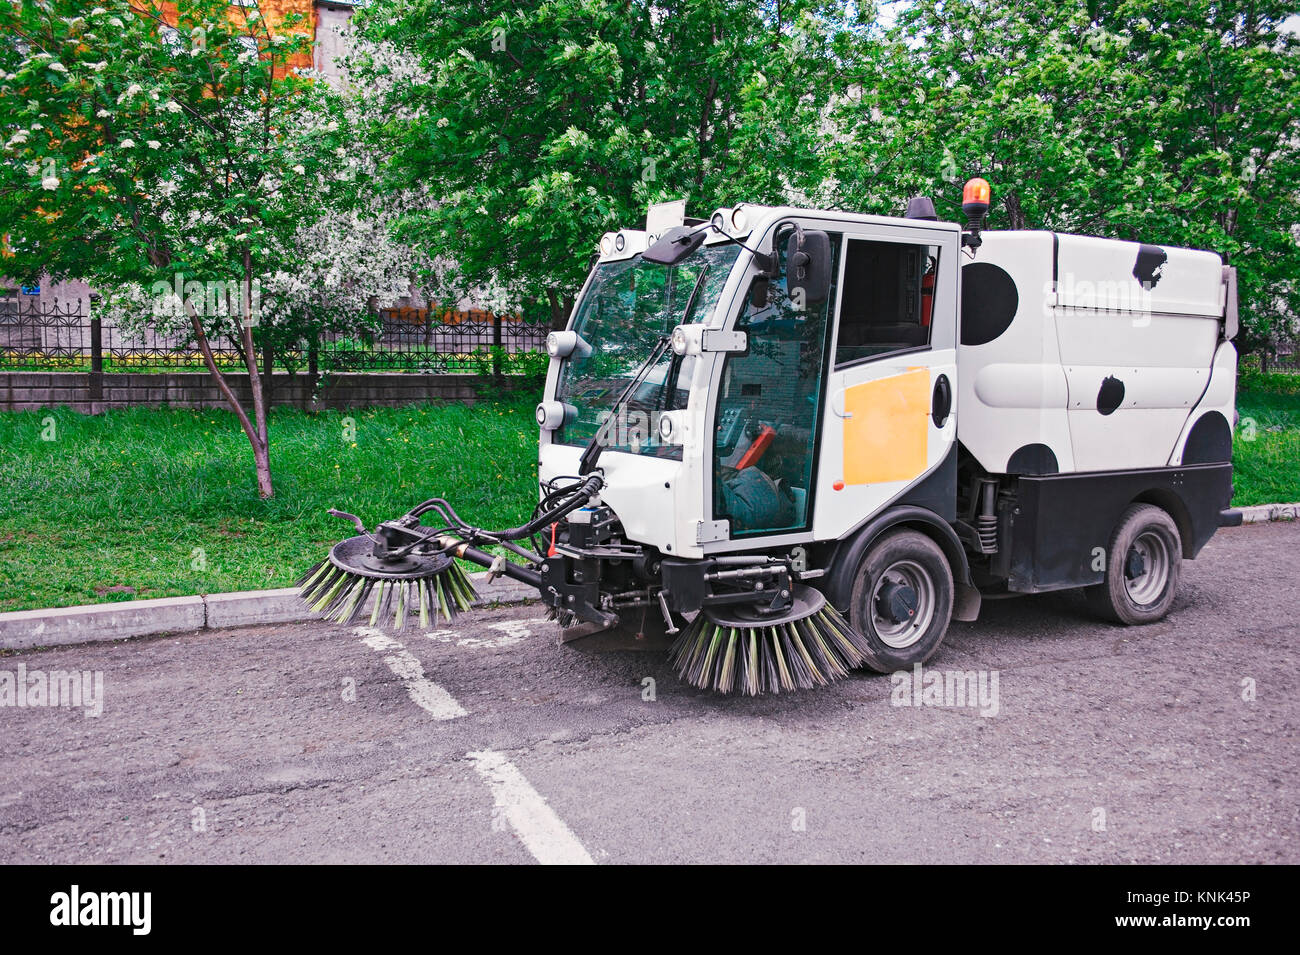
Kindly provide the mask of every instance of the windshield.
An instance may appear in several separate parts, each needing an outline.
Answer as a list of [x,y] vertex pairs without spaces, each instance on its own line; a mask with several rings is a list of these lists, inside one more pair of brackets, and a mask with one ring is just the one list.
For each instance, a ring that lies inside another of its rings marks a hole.
[[659,413],[685,407],[696,358],[676,356],[669,348],[647,372],[621,409],[613,406],[653,352],[662,337],[669,336],[676,325],[701,321],[711,314],[741,247],[730,243],[700,249],[673,267],[644,262],[640,257],[598,265],[578,309],[572,328],[591,349],[586,355],[576,351],[562,363],[556,398],[575,407],[577,415],[556,437],[563,444],[586,445],[599,431],[605,448],[681,459],[681,446],[660,444],[657,438]]

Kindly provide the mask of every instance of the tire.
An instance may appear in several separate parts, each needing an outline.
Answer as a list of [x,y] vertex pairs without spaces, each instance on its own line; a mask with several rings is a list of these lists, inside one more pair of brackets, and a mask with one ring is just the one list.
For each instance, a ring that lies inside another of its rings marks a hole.
[[1168,612],[1176,595],[1181,569],[1181,538],[1176,524],[1167,512],[1153,505],[1136,503],[1125,510],[1111,537],[1106,556],[1105,578],[1102,583],[1085,588],[1085,595],[1092,610],[1104,619],[1128,625],[1148,624],[1162,619]]
[[850,622],[865,638],[870,650],[867,665],[879,673],[889,673],[925,662],[936,652],[946,634],[952,611],[954,590],[951,568],[941,548],[928,536],[913,530],[896,530],[885,534],[871,546],[862,559],[852,588],[849,611]]

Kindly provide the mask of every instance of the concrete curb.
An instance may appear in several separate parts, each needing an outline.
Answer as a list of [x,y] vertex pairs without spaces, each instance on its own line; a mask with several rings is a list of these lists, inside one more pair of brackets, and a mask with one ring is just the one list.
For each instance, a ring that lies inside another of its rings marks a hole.
[[1300,503],[1278,503],[1274,504],[1255,505],[1238,508],[1243,516],[1243,524],[1260,523],[1272,521],[1291,521],[1300,519]]
[[[296,588],[279,589],[119,602],[62,608],[0,613],[0,650],[16,650],[117,640],[174,632],[207,629],[212,630],[251,625],[302,622],[311,616],[298,598]],[[537,597],[536,589],[505,577],[488,584],[485,572],[470,575],[484,605],[521,603]]]
[[[206,629],[212,630],[251,625],[300,622],[311,617],[299,600],[295,588],[278,589],[132,601],[61,608],[0,613],[0,650],[15,650],[125,639],[172,632]],[[485,605],[521,603],[537,597],[534,587],[503,577],[488,585],[485,572],[470,575]],[[1300,503],[1282,503],[1240,507],[1244,524],[1300,520]]]

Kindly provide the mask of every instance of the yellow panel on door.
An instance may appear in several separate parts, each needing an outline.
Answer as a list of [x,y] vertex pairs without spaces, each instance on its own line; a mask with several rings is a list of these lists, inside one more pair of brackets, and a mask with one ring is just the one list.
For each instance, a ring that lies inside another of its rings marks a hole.
[[844,482],[850,485],[881,483],[917,478],[926,470],[930,406],[930,372],[928,368],[917,368],[898,375],[866,382],[847,388],[844,394],[844,409],[849,416],[843,420],[844,453]]

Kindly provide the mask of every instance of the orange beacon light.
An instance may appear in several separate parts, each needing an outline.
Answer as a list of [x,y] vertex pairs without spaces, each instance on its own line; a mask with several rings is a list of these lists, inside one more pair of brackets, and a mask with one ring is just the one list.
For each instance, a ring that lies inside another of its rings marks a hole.
[[962,210],[969,220],[976,222],[982,219],[987,212],[990,205],[991,193],[991,186],[984,178],[972,178],[964,185],[962,201]]
[[972,249],[978,249],[982,242],[979,234],[990,205],[991,193],[991,186],[985,179],[976,177],[967,181],[963,189],[962,210],[967,219],[967,234],[963,236],[963,245]]

